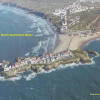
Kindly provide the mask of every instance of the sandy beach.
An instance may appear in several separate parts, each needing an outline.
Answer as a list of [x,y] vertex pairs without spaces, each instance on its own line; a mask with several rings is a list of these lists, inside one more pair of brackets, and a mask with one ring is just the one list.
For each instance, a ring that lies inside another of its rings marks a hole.
[[72,37],[67,35],[68,34],[58,34],[58,38],[59,38],[58,42],[59,42],[56,46],[53,52],[54,53],[58,53],[67,49],[70,41]]
[[[61,35],[60,33],[59,38],[59,43],[56,47],[54,51],[54,53],[58,53],[58,52],[66,50],[68,48],[68,44],[70,49],[70,50],[83,49],[85,45],[89,42],[93,40],[97,40],[95,39],[100,38],[100,32],[96,32],[98,33],[93,33],[93,35],[81,36],[73,36],[73,39],[72,36],[69,36],[66,34]],[[70,46],[69,43],[69,41],[70,42]],[[72,37],[72,40],[71,39]],[[71,40],[71,41],[70,41],[70,40]]]
[[77,36],[73,37],[72,41],[70,45],[70,50],[81,49],[83,49],[85,45],[92,41],[98,39],[96,38],[100,38],[100,32],[96,33],[92,34],[94,35],[88,35],[84,37]]

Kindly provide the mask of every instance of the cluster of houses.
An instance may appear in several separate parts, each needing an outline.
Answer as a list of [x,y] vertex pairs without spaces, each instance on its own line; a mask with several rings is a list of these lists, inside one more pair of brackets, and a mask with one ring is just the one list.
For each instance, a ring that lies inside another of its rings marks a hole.
[[[78,1],[75,2],[71,5],[64,7],[66,8],[62,8],[56,9],[53,13],[53,15],[58,16],[61,18],[62,22],[61,32],[63,33],[66,32],[70,32],[68,31],[69,27],[69,26],[74,25],[79,22],[80,18],[81,17],[77,16],[73,19],[69,20],[69,15],[80,12],[89,10],[90,9],[94,9],[94,7],[91,7],[83,6],[79,3],[81,2],[76,2]],[[70,20],[70,24],[69,22]]]
[[74,18],[70,18],[70,21],[69,26],[75,25],[76,24],[80,22],[80,16],[75,16]]
[[74,36],[73,37],[75,36],[86,37],[89,35],[92,36],[94,35],[94,31],[92,29],[90,30],[79,31],[75,32],[71,31],[71,34],[69,31],[68,35],[70,36]]
[[66,7],[57,9],[52,13],[57,16],[61,16],[63,13],[63,16],[66,12],[66,11],[70,14],[78,13],[79,12],[86,11],[92,9],[94,9],[94,7],[90,7],[84,6],[81,5],[80,2],[77,1],[75,2],[71,5],[67,5]]
[[70,51],[71,50],[67,50],[56,54],[51,54],[53,53],[49,54],[39,57],[32,57],[22,58],[18,58],[16,62],[12,65],[8,66],[7,64],[0,63],[0,71],[4,70],[2,71],[8,71],[13,68],[16,68],[23,67],[28,64],[49,64],[56,61],[57,60],[59,60],[63,58],[64,57],[68,57],[72,55]]

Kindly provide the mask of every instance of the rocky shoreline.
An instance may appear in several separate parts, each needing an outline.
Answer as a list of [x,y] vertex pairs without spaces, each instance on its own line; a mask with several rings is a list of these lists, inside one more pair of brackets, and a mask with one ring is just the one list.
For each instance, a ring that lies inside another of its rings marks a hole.
[[89,54],[92,54],[94,56],[98,56],[99,55],[98,52],[94,51],[90,51],[80,50],[73,50],[75,51],[71,51],[73,55],[73,56],[61,58],[60,60],[56,60],[55,62],[44,64],[28,64],[21,67],[15,68],[12,69],[8,71],[4,71],[0,72],[1,76],[6,77],[4,78],[9,78],[17,76],[17,74],[21,72],[25,72],[31,70],[34,72],[38,73],[42,71],[42,69],[46,70],[47,71],[58,68],[60,64],[61,65],[62,65],[74,63],[79,64],[80,62],[84,64],[86,63],[90,63],[91,61],[91,57],[90,59]]

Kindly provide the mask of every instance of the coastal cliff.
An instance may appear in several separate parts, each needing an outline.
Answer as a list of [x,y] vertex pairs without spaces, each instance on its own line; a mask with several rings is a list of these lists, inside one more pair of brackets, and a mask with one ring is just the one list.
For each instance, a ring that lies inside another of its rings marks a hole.
[[42,70],[43,69],[47,71],[51,70],[52,69],[57,69],[55,68],[59,67],[60,64],[64,65],[67,64],[76,63],[77,64],[81,62],[82,63],[87,63],[91,62],[91,59],[88,54],[94,54],[92,55],[96,56],[99,54],[95,51],[90,51],[88,52],[84,50],[75,50],[71,51],[71,52],[73,56],[65,57],[64,57],[59,60],[57,60],[51,63],[43,64],[28,64],[24,66],[16,68],[14,68],[8,71],[2,71],[1,74],[3,76],[6,78],[17,76],[18,73],[27,71],[32,70],[37,73],[41,72]]

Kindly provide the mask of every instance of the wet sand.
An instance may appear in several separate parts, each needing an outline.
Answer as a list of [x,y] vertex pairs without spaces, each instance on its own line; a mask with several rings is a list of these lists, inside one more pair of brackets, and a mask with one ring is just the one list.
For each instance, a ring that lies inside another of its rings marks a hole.
[[93,35],[88,35],[85,37],[75,36],[72,41],[70,45],[70,49],[72,50],[79,49],[83,49],[85,45],[92,41],[97,40],[95,39],[100,38],[100,32],[96,33],[93,33]]

